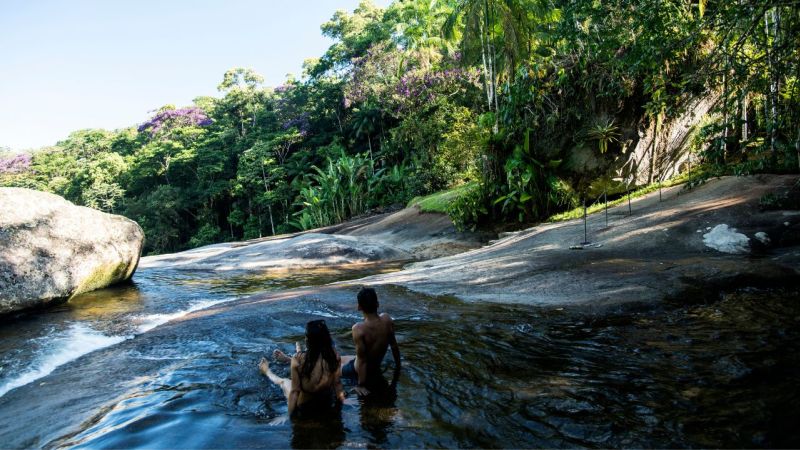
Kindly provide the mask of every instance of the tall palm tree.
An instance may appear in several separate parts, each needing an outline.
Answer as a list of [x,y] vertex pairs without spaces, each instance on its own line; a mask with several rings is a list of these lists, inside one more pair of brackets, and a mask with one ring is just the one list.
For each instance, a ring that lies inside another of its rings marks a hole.
[[427,48],[437,48],[443,50],[450,50],[450,43],[442,34],[442,28],[451,12],[448,2],[433,0],[402,0],[393,3],[386,15],[394,15],[397,25],[396,41],[406,50],[415,50]]
[[452,12],[445,22],[443,34],[450,39],[460,40],[465,58],[473,58],[479,56],[484,78],[484,86],[488,109],[495,112],[499,109],[497,93],[503,70],[510,80],[519,62],[527,61],[530,55],[534,29],[537,19],[547,14],[546,0],[445,0],[450,2]]

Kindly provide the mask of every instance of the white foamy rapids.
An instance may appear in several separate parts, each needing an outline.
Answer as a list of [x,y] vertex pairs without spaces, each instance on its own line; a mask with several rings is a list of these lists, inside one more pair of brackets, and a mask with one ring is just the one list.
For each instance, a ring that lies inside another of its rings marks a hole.
[[48,375],[58,367],[91,352],[116,344],[132,336],[111,336],[105,335],[83,324],[73,324],[66,331],[58,333],[54,336],[49,338],[45,348],[34,359],[29,369],[6,383],[0,387],[0,397],[12,390]]
[[172,320],[174,320],[184,316],[190,313],[233,300],[233,298],[227,299],[202,301],[192,304],[187,309],[171,313],[154,314],[136,317],[133,321],[139,323],[137,329],[138,333],[143,333]]

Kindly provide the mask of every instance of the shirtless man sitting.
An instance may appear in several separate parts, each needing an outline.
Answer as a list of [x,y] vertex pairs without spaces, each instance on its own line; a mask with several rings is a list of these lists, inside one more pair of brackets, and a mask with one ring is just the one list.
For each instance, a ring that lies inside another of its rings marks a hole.
[[379,315],[377,311],[379,304],[376,292],[373,288],[363,287],[357,295],[358,305],[358,310],[362,312],[364,320],[352,326],[352,333],[356,351],[356,356],[341,356],[341,377],[358,382],[355,391],[360,395],[369,395],[368,387],[382,381],[381,364],[388,348],[391,347],[395,369],[392,383],[395,384],[399,375],[401,364],[400,354],[394,331],[394,325],[391,317],[386,312]]

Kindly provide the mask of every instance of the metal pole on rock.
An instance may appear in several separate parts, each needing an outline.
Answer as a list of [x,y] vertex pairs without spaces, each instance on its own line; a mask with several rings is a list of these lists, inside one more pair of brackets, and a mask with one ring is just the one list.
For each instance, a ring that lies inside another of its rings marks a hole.
[[587,218],[587,211],[586,200],[585,197],[583,201],[584,219],[584,244],[588,244],[588,239]]

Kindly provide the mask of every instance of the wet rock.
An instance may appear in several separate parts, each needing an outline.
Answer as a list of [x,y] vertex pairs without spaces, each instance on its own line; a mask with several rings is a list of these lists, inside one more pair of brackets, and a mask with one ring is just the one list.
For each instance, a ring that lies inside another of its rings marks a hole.
[[752,370],[735,357],[730,357],[726,356],[718,360],[713,366],[717,377],[729,382],[741,379],[751,374]]
[[759,241],[765,245],[766,245],[770,244],[771,240],[766,232],[758,232],[753,236]]
[[602,407],[590,403],[586,401],[578,400],[570,398],[565,398],[563,399],[558,399],[551,402],[549,406],[558,412],[570,415],[574,415],[594,413],[598,413],[602,411]]
[[64,301],[77,294],[105,287],[131,278],[138,264],[144,237],[143,231],[135,222],[123,217],[75,205],[56,195],[27,189],[15,188],[0,188],[0,315],[34,307],[38,307]]

